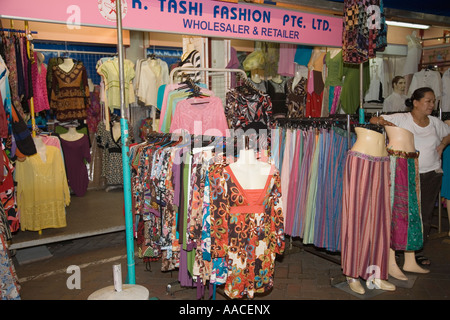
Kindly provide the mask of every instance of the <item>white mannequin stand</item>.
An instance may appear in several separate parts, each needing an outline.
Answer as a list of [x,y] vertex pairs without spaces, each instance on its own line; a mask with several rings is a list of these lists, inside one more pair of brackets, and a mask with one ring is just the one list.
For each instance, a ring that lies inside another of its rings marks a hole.
[[[389,139],[389,143],[387,147],[393,150],[408,152],[414,152],[416,151],[414,143],[414,135],[409,131],[405,129],[399,127],[389,126],[384,126]],[[405,261],[404,263],[403,270],[405,271],[417,273],[428,273],[430,270],[424,269],[417,264],[414,251],[405,251],[404,254]],[[395,250],[390,249],[389,262],[389,275],[397,279],[402,280],[408,280],[405,274],[401,271],[396,262],[395,257]]]
[[[384,135],[380,133],[375,131],[363,128],[357,127],[355,131],[357,135],[357,139],[351,150],[359,152],[368,155],[380,157],[388,155],[386,148],[385,140]],[[374,279],[371,284],[368,280],[367,283],[368,288],[371,285],[376,288],[388,291],[393,291],[397,288],[392,284],[385,280],[378,279]],[[351,290],[359,294],[365,294],[365,289],[361,284],[358,279],[347,276],[347,282]]]
[[255,154],[254,150],[241,150],[240,153],[239,159],[235,162],[229,165],[233,173],[241,186],[245,189],[260,189],[264,188],[272,166],[268,163],[257,160]]

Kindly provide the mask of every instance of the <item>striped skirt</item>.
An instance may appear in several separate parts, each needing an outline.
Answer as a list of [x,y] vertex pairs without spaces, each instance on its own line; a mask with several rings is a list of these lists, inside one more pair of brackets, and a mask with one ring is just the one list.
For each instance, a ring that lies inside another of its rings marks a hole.
[[343,184],[343,197],[341,243],[341,264],[344,275],[355,278],[361,277],[366,280],[372,276],[386,281],[388,277],[388,270],[390,239],[391,211],[390,204],[389,175],[390,165],[389,156],[383,157],[374,157],[350,150],[347,155],[344,171]]
[[423,231],[420,206],[420,177],[418,169],[418,160],[419,152],[405,153],[405,152],[388,149],[388,153],[390,157],[390,164],[391,196],[390,202],[392,215],[391,220],[391,248],[395,250],[399,250],[414,251],[423,248]]

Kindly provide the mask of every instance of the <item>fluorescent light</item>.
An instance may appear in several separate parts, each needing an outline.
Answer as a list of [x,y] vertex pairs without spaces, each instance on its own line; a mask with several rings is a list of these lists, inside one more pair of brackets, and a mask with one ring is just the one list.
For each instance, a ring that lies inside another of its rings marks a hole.
[[420,29],[427,29],[431,27],[428,25],[419,24],[402,22],[392,21],[386,21],[386,24],[389,25],[401,27],[413,28]]

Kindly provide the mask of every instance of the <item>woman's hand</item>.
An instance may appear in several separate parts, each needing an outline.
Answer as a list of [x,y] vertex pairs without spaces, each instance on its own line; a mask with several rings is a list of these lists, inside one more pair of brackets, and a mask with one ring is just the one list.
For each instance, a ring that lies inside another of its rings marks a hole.
[[372,124],[374,124],[384,126],[394,126],[396,125],[391,122],[386,120],[381,116],[377,117],[373,117],[368,121]]

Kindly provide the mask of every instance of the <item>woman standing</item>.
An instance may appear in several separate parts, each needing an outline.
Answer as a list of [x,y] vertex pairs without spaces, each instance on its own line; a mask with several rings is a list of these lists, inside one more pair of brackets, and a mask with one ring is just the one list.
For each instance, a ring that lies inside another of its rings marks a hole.
[[[430,234],[432,217],[436,200],[440,191],[442,180],[441,155],[444,149],[450,142],[450,127],[438,118],[431,115],[435,106],[435,96],[433,90],[428,87],[422,87],[414,91],[411,97],[405,101],[406,106],[410,107],[412,111],[405,113],[398,113],[371,118],[369,123],[387,126],[397,126],[411,131],[414,136],[415,147],[419,153],[419,166],[421,197],[421,205],[424,241],[426,241]],[[429,265],[430,261],[427,259],[421,258],[421,265]]]

